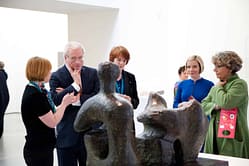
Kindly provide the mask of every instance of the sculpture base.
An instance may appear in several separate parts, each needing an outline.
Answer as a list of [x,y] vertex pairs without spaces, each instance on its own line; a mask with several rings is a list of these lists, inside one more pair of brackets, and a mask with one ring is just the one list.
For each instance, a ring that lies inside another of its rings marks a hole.
[[184,166],[229,166],[228,161],[220,160],[211,159],[205,158],[199,158],[201,157],[197,158],[198,159],[194,162],[185,163]]

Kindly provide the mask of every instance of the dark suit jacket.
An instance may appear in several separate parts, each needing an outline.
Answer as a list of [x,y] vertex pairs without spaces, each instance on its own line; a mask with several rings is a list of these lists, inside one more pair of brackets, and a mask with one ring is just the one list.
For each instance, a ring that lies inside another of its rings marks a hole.
[[134,109],[136,109],[139,103],[139,100],[137,92],[137,87],[136,82],[135,75],[133,75],[133,74],[123,70],[122,73],[122,79],[123,77],[125,82],[124,85],[124,94],[130,96],[131,98],[131,102],[133,106]]
[[[56,128],[57,136],[57,147],[62,148],[75,146],[78,143],[83,139],[82,136],[84,134],[75,132],[73,126],[74,120],[80,108],[79,106],[75,106],[69,105],[66,109],[63,117],[61,121],[57,126]],[[73,83],[73,79],[65,65],[63,67],[59,68],[56,72],[52,73],[49,83],[50,87],[51,94],[54,102],[57,106],[61,103],[63,96],[68,93],[74,92],[75,90],[71,84]],[[97,74],[97,70],[89,67],[83,66],[81,70],[82,94],[80,98],[81,105],[89,98],[93,96],[98,93],[99,89],[99,80]],[[56,89],[57,88],[61,87],[65,89],[61,92],[57,94]]]

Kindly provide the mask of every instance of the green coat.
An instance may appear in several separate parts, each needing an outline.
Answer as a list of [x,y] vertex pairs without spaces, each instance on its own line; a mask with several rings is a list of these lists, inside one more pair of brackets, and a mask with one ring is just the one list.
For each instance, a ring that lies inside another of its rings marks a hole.
[[[213,138],[215,134],[219,154],[224,155],[236,157],[249,158],[249,132],[247,122],[247,117],[248,95],[248,89],[247,84],[244,80],[240,79],[236,73],[228,79],[227,83],[223,86],[216,86],[212,87],[208,95],[202,102],[202,106],[204,111],[206,115],[210,115],[211,118],[208,131],[206,137],[205,143],[204,152],[209,153],[214,153],[214,142]],[[238,111],[236,127],[235,138],[234,139],[226,138],[218,138],[217,135],[220,111],[214,110],[216,104],[222,108],[226,109],[230,109],[236,107],[237,107]],[[213,130],[215,126],[215,131]]]

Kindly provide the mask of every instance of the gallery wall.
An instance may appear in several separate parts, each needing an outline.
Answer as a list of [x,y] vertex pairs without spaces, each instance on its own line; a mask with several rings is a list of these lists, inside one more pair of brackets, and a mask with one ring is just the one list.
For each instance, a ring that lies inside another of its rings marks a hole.
[[[106,60],[111,47],[115,45],[123,45],[127,47],[131,54],[131,59],[125,68],[136,75],[139,94],[142,102],[137,111],[142,110],[147,99],[148,92],[153,91],[164,90],[164,96],[170,108],[172,106],[173,98],[173,84],[178,80],[177,71],[179,66],[185,64],[186,58],[191,55],[196,54],[203,57],[205,64],[205,69],[202,76],[214,82],[218,81],[217,80],[213,71],[213,66],[211,62],[211,58],[217,51],[230,50],[236,51],[244,60],[244,66],[238,74],[248,82],[249,64],[249,0],[211,0],[207,1],[203,0],[156,0],[152,2],[140,0],[132,0],[122,1],[116,0],[119,4],[109,11],[88,12],[72,13],[67,15],[63,14],[23,11],[14,16],[2,12],[9,9],[1,9],[1,15],[0,42],[1,46],[0,55],[1,59],[6,62],[6,68],[10,76],[8,81],[11,93],[11,103],[7,111],[20,111],[20,99],[22,91],[26,83],[24,72],[24,68],[27,58],[31,56],[38,55],[48,57],[52,62],[54,67],[53,70],[57,67],[57,53],[63,51],[64,44],[68,40],[80,40],[86,47],[88,56],[86,64],[94,67],[101,61]],[[38,17],[44,14],[48,16],[46,19]],[[22,12],[27,13],[24,16]]]

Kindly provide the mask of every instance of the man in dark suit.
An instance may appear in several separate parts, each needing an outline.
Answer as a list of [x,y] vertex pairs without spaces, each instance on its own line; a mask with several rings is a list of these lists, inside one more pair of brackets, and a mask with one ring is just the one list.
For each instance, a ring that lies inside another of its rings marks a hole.
[[86,151],[84,143],[84,133],[78,133],[74,131],[73,124],[76,116],[82,104],[89,98],[93,96],[98,93],[99,89],[99,82],[97,74],[97,70],[86,66],[83,66],[83,62],[85,50],[81,44],[77,42],[70,42],[65,46],[64,55],[65,65],[59,68],[56,72],[52,73],[49,83],[50,87],[51,94],[55,105],[59,105],[64,95],[71,92],[75,92],[75,95],[78,95],[79,99],[78,101],[67,107],[63,117],[60,123],[56,126],[57,138],[57,143],[56,145],[58,158],[58,162],[59,166],[77,166],[79,163],[79,166],[86,166]]

